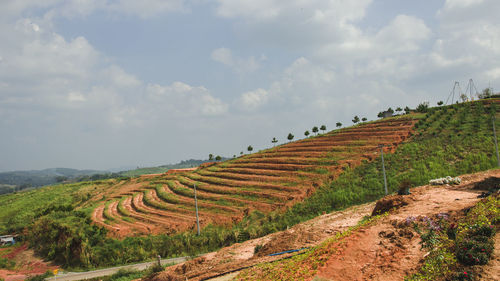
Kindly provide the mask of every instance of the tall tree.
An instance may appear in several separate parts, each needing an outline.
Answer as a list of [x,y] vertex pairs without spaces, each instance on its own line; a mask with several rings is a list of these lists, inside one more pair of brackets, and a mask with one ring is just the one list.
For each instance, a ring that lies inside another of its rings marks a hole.
[[322,132],[325,133],[326,129],[326,125],[321,125],[320,130],[324,131]]
[[310,134],[310,133],[307,129],[304,133],[304,134],[307,138]]
[[292,133],[289,133],[287,137],[288,140],[291,141],[293,140],[294,136]]
[[316,134],[319,132],[317,131],[319,131],[317,126],[315,126],[312,128],[312,132]]

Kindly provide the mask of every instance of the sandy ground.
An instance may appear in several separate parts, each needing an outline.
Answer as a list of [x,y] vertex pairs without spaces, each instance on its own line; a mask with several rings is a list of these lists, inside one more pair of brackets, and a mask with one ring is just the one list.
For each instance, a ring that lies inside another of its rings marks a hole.
[[[421,249],[420,240],[416,233],[400,227],[400,222],[411,216],[431,216],[441,213],[453,213],[475,205],[480,199],[476,197],[482,192],[471,188],[473,184],[491,176],[500,177],[500,170],[493,170],[480,173],[462,176],[462,183],[457,186],[423,186],[412,189],[412,194],[405,197],[405,205],[390,214],[375,225],[361,230],[343,240],[338,246],[338,250],[318,272],[317,276],[329,280],[403,280],[404,276],[415,272],[427,251]],[[297,225],[287,230],[227,247],[208,255],[168,269],[152,280],[220,280],[231,280],[236,274],[222,275],[240,269],[286,257],[287,254],[270,258],[267,254],[293,249],[315,246],[334,234],[354,225],[365,216],[371,214],[375,204],[371,203],[350,208],[343,211],[323,215],[309,221]],[[264,245],[259,253],[254,256],[254,248],[258,245]],[[497,267],[490,270],[495,275]]]

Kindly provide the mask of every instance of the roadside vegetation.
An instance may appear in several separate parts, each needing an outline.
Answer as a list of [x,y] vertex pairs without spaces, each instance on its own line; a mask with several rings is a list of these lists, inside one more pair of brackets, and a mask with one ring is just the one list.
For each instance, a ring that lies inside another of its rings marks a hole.
[[500,226],[500,198],[498,194],[495,196],[491,196],[478,203],[475,207],[468,211],[465,216],[456,221],[450,221],[449,217],[443,214],[435,219],[428,219],[424,221],[415,221],[411,222],[422,238],[423,247],[428,248],[430,251],[426,258],[422,267],[419,272],[405,278],[405,281],[442,280],[478,280],[478,269],[475,265],[483,265],[487,264],[491,257],[494,247],[493,237]]
[[[114,179],[85,183],[80,183],[51,186],[37,190],[0,196],[0,205],[9,207],[0,209],[0,233],[27,233],[22,237],[39,254],[66,267],[79,268],[94,268],[148,260],[160,255],[164,258],[200,254],[242,241],[276,232],[324,213],[342,209],[354,205],[376,200],[384,195],[383,179],[378,154],[374,154],[372,161],[364,159],[357,165],[344,165],[335,177],[327,177],[333,172],[321,168],[300,174],[306,180],[309,175],[323,176],[327,180],[308,197],[285,210],[263,211],[254,210],[237,223],[230,225],[206,225],[198,237],[194,228],[175,234],[145,235],[120,239],[112,238],[106,234],[110,231],[91,222],[92,212],[98,203],[111,198],[95,198],[100,192],[120,183],[122,179]],[[432,178],[476,172],[497,166],[491,126],[492,116],[496,114],[496,99],[485,102],[464,103],[434,108],[419,106],[421,113],[412,113],[411,118],[420,120],[415,125],[414,137],[400,145],[391,153],[384,154],[389,192],[397,191],[402,185],[418,186],[426,183]],[[203,193],[203,188],[212,184],[204,183],[197,185],[200,189],[198,197],[208,207],[213,207],[215,198]],[[170,198],[171,202],[184,199],[176,194],[163,192],[155,183],[146,194],[158,191],[159,196]],[[219,166],[210,167],[204,170],[208,174],[233,164],[224,162]],[[196,181],[184,176],[181,180],[185,185],[189,192]],[[240,202],[252,202],[251,185],[246,188],[248,192]],[[244,171],[243,167],[252,165],[244,162],[245,158],[240,158],[230,161],[241,161],[239,170]],[[341,161],[343,151],[333,155],[329,161]],[[228,209],[228,201],[222,200],[220,205]],[[255,157],[264,154],[254,153],[245,157]],[[287,183],[289,188],[295,188],[292,181]],[[303,141],[315,141],[316,137],[311,137]],[[163,209],[171,206],[162,201]],[[390,120],[409,117],[401,115]],[[231,189],[220,189],[221,194]],[[194,174],[191,178],[202,179]],[[108,222],[112,223],[113,218],[107,218]],[[123,214],[131,211],[122,209]],[[334,162],[324,163],[325,167]],[[355,128],[372,124],[367,123]],[[171,181],[170,185],[179,184]],[[294,138],[290,133],[289,140]],[[271,177],[264,174],[260,177]],[[336,134],[338,130],[328,134]]]

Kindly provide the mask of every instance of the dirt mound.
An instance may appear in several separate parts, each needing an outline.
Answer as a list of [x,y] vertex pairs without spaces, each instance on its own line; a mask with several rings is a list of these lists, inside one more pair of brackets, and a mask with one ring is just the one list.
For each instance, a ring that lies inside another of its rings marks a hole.
[[261,247],[256,254],[257,258],[258,257],[266,256],[275,253],[298,249],[302,248],[318,240],[319,234],[313,232],[309,232],[303,227],[297,227],[299,228],[290,229],[286,231],[282,232],[275,236]]
[[415,199],[413,196],[409,195],[390,195],[392,196],[387,196],[383,198],[378,201],[377,202],[373,211],[371,215],[373,216],[376,215],[382,214],[386,212],[390,211],[393,209],[397,209],[404,206],[408,205],[411,201]]
[[206,257],[199,257],[194,259],[193,259],[175,267],[174,271],[165,271],[158,274],[149,279],[143,279],[146,281],[183,281],[187,279],[185,275],[188,273],[193,271],[199,268],[202,264],[206,262]]

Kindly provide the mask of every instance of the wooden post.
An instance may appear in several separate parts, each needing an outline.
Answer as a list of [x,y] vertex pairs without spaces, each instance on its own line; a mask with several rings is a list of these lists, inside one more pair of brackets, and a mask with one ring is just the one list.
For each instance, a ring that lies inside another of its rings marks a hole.
[[388,195],[388,191],[386,175],[384,160],[384,158],[383,149],[384,145],[379,145],[379,146],[381,150],[381,156],[383,172],[384,184],[385,195]]
[[197,234],[199,237],[200,233],[200,229],[199,218],[197,202],[196,187],[196,182],[194,185],[194,191],[195,207],[196,216],[197,230]]
[[493,130],[495,146],[496,150],[497,162],[497,166],[500,167],[500,160],[498,146],[496,131],[495,126],[495,117],[493,114],[492,120]]

